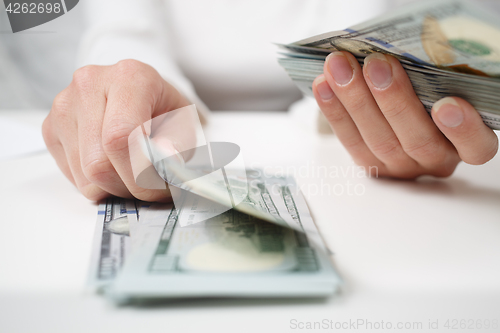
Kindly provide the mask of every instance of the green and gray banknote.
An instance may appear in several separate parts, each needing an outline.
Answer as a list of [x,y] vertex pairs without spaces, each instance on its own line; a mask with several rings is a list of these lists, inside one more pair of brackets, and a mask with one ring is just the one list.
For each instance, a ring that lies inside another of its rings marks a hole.
[[196,214],[204,214],[211,209],[210,202],[200,196],[198,201],[189,196],[190,202],[178,210],[171,204],[152,204],[117,198],[112,198],[100,204],[90,273],[90,284],[118,302],[163,298],[210,297],[312,297],[332,295],[342,282],[332,266],[330,255],[313,221],[305,201],[296,184],[292,178],[264,176],[260,170],[247,170],[249,194],[246,205],[255,205],[289,223],[290,227],[266,221],[252,215],[233,209],[198,223],[189,223]]
[[475,4],[460,0],[418,1],[417,2],[367,22],[352,27],[345,30],[326,33],[286,45],[279,45],[284,51],[278,61],[301,90],[307,95],[312,96],[312,83],[317,76],[323,73],[323,67],[326,56],[333,51],[347,51],[355,55],[361,65],[368,54],[378,52],[392,55],[399,58],[410,79],[418,97],[429,112],[436,101],[444,97],[453,96],[464,98],[476,108],[482,117],[485,124],[494,129],[500,129],[500,18],[480,8]]

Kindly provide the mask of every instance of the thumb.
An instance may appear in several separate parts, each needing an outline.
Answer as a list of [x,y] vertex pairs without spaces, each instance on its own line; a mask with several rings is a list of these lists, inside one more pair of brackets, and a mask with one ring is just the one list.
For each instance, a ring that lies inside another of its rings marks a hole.
[[498,150],[498,139],[496,134],[484,124],[479,114],[469,103],[462,99],[454,97],[446,97],[436,102],[433,107],[431,112],[433,120],[441,131],[451,142],[456,148],[461,159],[468,164],[478,165],[486,163],[494,157]]

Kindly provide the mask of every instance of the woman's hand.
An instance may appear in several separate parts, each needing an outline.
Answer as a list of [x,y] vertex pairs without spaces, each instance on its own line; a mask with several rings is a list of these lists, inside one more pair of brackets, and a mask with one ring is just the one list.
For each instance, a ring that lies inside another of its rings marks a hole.
[[382,176],[412,179],[422,175],[431,175],[439,177],[446,177],[451,175],[461,160],[470,164],[483,164],[494,157],[498,149],[498,139],[494,132],[483,123],[479,114],[470,104],[460,98],[448,97],[434,103],[431,119],[415,93],[408,77],[398,60],[390,55],[372,54],[367,57],[363,70],[354,56],[347,52],[334,52],[327,57],[324,68],[324,74],[315,79],[313,86],[313,92],[320,107],[339,139],[351,155],[356,163],[373,171],[373,166],[378,167],[378,175]]
[[43,125],[43,135],[48,148],[62,171],[71,182],[90,200],[99,200],[111,194],[122,197],[133,197],[148,201],[157,201],[166,199],[169,193],[165,190],[150,190],[139,187],[135,181],[129,155],[128,137],[133,130],[147,121],[163,113],[180,108],[190,103],[172,86],[162,79],[158,72],[148,65],[132,60],[124,60],[112,66],[88,66],[75,71],[72,83],[55,98],[51,111]]

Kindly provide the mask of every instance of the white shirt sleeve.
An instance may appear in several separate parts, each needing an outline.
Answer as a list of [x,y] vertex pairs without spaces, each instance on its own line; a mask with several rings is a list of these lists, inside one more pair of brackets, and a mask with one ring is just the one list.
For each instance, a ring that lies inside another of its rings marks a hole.
[[183,74],[177,65],[170,51],[173,46],[170,41],[169,35],[165,23],[165,7],[162,0],[87,0],[80,3],[84,8],[88,28],[84,34],[80,45],[78,61],[78,67],[91,64],[100,65],[111,65],[125,59],[134,59],[150,65],[158,71],[162,77],[174,86],[192,102],[197,106],[202,117],[206,117],[208,109],[197,96],[192,84]]

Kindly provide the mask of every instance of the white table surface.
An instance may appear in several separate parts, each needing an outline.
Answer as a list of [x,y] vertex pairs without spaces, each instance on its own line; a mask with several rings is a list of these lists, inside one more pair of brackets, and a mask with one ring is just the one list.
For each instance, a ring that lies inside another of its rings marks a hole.
[[[342,292],[328,299],[243,300],[203,299],[169,302],[147,307],[116,307],[100,296],[85,291],[97,206],[82,196],[60,172],[51,156],[47,153],[0,162],[0,203],[2,210],[0,241],[0,332],[282,332],[313,331],[297,327],[310,322],[347,323],[365,319],[375,325],[422,323],[422,329],[392,329],[403,332],[449,331],[454,332],[499,332],[500,328],[487,330],[444,328],[446,320],[467,320],[467,327],[473,327],[470,320],[500,320],[500,156],[483,166],[460,165],[453,176],[444,180],[427,178],[416,181],[370,179],[359,175],[346,152],[334,136],[318,135],[285,113],[215,112],[205,131],[210,141],[228,141],[240,144],[247,166],[263,166],[295,172],[316,221],[334,256],[334,261],[345,282]],[[3,113],[33,124],[41,124],[43,113]],[[440,329],[428,330],[429,321],[437,321]],[[328,175],[317,175],[325,171],[321,166],[328,166]],[[325,326],[317,331],[336,331]]]

